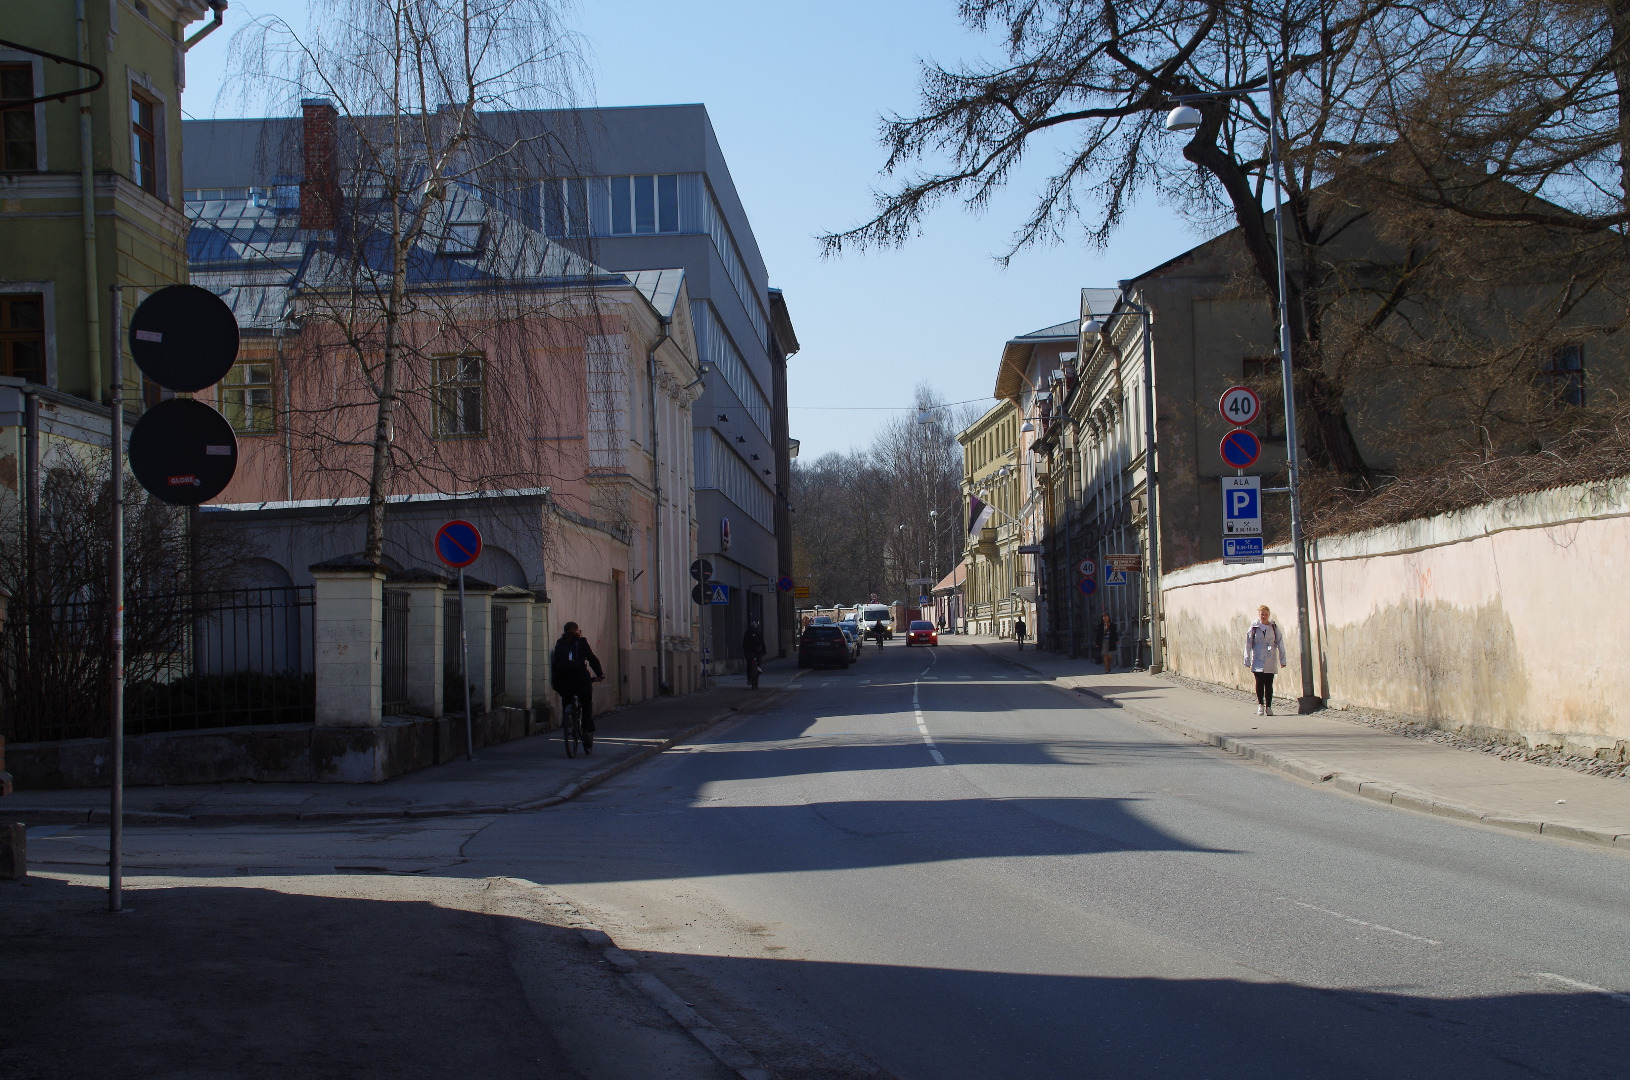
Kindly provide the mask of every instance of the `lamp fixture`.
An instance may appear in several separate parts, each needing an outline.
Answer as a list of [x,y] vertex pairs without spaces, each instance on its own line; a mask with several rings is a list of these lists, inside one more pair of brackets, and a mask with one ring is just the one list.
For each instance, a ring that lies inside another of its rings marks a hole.
[[1081,331],[1084,335],[1091,336],[1098,336],[1102,334],[1104,328],[1103,323],[1095,316],[1090,317],[1081,324]]
[[1193,130],[1199,127],[1203,121],[1203,116],[1201,112],[1192,106],[1184,104],[1176,107],[1168,114],[1164,126],[1168,131],[1179,132]]
[[1021,433],[1032,433],[1035,429],[1033,423],[1027,419],[1022,425],[1020,429]]

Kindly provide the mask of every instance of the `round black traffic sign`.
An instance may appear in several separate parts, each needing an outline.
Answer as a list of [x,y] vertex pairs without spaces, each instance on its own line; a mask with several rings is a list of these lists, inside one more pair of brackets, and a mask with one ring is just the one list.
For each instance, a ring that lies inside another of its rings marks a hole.
[[131,355],[146,376],[163,387],[180,392],[198,392],[222,380],[235,362],[239,348],[239,328],[230,307],[218,296],[204,288],[190,285],[170,285],[152,294],[135,310],[130,327]]
[[238,450],[236,437],[228,421],[216,410],[196,399],[169,399],[156,404],[140,417],[129,438],[129,462],[132,472],[147,491],[164,502],[179,505],[198,505],[222,493],[235,473]]
[[710,560],[699,558],[690,565],[690,575],[699,582],[709,581],[714,573],[714,567]]

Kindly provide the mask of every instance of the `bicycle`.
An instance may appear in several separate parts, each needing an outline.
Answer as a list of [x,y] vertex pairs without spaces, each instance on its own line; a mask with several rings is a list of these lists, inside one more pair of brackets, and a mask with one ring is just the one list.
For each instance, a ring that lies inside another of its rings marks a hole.
[[758,656],[748,656],[746,676],[749,688],[756,690],[759,685],[759,678],[761,670]]
[[581,706],[579,701],[574,697],[564,703],[562,713],[562,730],[567,758],[575,758],[582,737],[581,724]]

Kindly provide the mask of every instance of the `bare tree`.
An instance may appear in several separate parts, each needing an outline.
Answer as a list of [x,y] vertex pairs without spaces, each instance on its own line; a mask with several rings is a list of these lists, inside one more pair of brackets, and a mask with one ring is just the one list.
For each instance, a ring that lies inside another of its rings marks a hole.
[[[905,596],[894,591],[907,588],[906,579],[937,571],[941,575],[960,557],[959,498],[962,464],[955,436],[968,418],[963,411],[945,407],[937,392],[925,382],[916,388],[914,410],[888,422],[866,449],[824,456],[807,465],[794,462],[793,483],[795,571],[800,581],[810,584],[812,599],[822,604],[863,602],[874,592],[887,601]],[[936,529],[940,564],[934,567]],[[932,423],[918,423],[920,414],[927,413]]]
[[[886,172],[901,178],[865,223],[825,237],[828,251],[908,241],[930,208],[949,198],[979,210],[1036,148],[1063,149],[1061,158],[1006,254],[1078,233],[1102,247],[1137,197],[1151,194],[1180,207],[1208,229],[1231,220],[1243,250],[1242,293],[1278,298],[1272,221],[1263,211],[1269,185],[1268,112],[1262,93],[1197,102],[1204,120],[1184,142],[1161,131],[1163,114],[1181,95],[1231,88],[1273,92],[1279,100],[1290,261],[1290,320],[1306,446],[1316,462],[1344,475],[1367,477],[1371,470],[1347,416],[1356,391],[1370,388],[1363,362],[1375,356],[1372,338],[1409,342],[1419,356],[1435,333],[1470,347],[1501,340],[1492,326],[1468,337],[1453,325],[1459,290],[1497,290],[1496,265],[1532,275],[1533,266],[1505,256],[1473,275],[1422,272],[1445,251],[1439,224],[1392,208],[1459,208],[1467,221],[1579,228],[1586,210],[1602,225],[1621,221],[1622,199],[1605,194],[1607,165],[1617,175],[1630,114],[1620,110],[1624,2],[1549,4],[1533,0],[1117,0],[965,0],[960,11],[971,27],[1000,35],[1004,63],[924,67],[921,111],[885,122]],[[1463,199],[1466,153],[1473,145],[1503,148],[1491,172],[1478,167]],[[1477,239],[1478,251],[1533,249],[1539,242],[1507,233]],[[1550,260],[1564,281],[1574,278],[1580,249],[1563,245]],[[1530,357],[1545,347],[1525,332],[1523,345],[1504,352]],[[943,168],[908,171],[931,158]]]
[[[336,395],[360,393],[372,414],[360,425],[352,409],[312,409],[305,434],[332,453],[321,455],[326,467],[364,481],[368,511],[363,556],[376,562],[383,552],[386,500],[403,469],[434,491],[502,487],[508,479],[537,476],[546,469],[517,431],[495,430],[504,417],[545,427],[562,417],[557,403],[568,389],[526,374],[538,350],[583,349],[591,331],[563,329],[570,320],[594,316],[591,296],[566,303],[535,288],[539,280],[586,277],[590,268],[559,247],[531,242],[517,220],[541,177],[561,175],[558,133],[522,133],[492,111],[570,106],[583,82],[583,65],[555,0],[327,0],[306,33],[276,19],[259,19],[235,38],[232,58],[242,86],[268,89],[280,108],[316,95],[332,103],[337,121],[331,145],[302,146],[302,201],[313,198],[326,219],[327,246],[301,297],[307,378],[333,377]],[[477,389],[505,393],[504,409],[477,404]]]
[[[22,502],[8,497],[0,507],[0,534],[19,539],[0,545],[0,584],[14,597],[0,637],[0,735],[19,741],[105,736],[109,713],[108,567],[111,550],[110,454],[84,449],[54,454],[40,481],[38,521],[25,522]],[[184,598],[232,584],[243,560],[256,554],[239,533],[218,531],[204,522],[189,527],[189,512],[151,498],[128,473],[124,479],[125,666],[129,685],[137,689],[163,679],[185,647],[197,609]]]

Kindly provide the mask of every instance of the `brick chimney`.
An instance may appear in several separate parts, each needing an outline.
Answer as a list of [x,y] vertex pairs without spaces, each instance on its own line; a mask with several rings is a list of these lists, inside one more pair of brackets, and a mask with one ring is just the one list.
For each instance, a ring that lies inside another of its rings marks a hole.
[[337,137],[337,111],[327,98],[311,98],[301,100],[303,172],[300,187],[300,226],[303,231],[333,231],[337,225],[340,207]]

